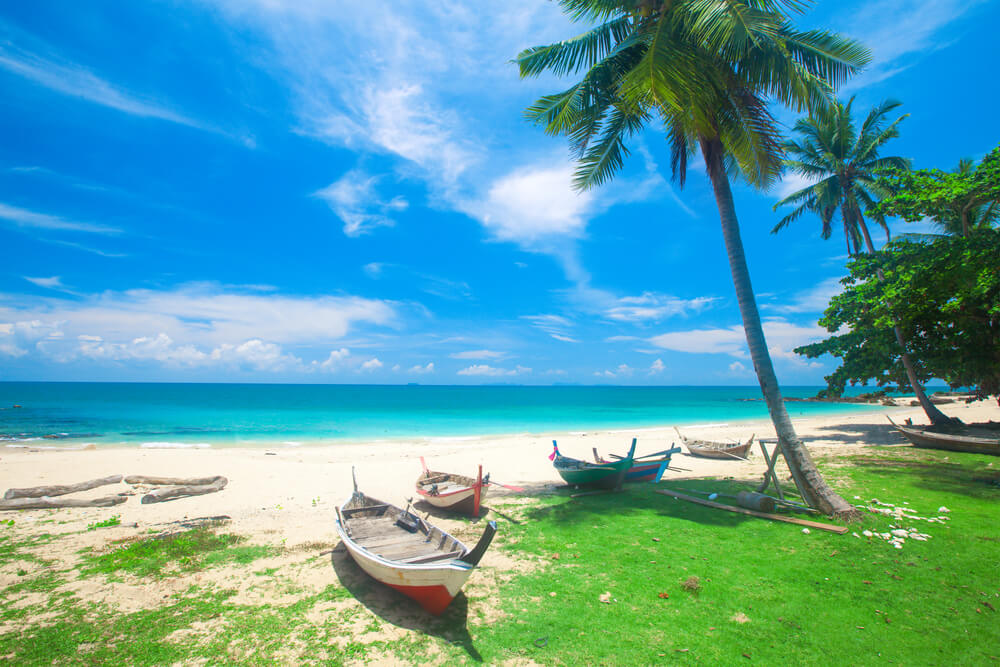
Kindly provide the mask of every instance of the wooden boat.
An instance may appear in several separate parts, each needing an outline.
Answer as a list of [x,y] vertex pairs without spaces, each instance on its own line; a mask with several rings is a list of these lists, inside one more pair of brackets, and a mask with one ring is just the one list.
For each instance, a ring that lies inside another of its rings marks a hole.
[[[626,473],[624,481],[628,483],[637,482],[645,482],[658,483],[669,466],[672,455],[681,451],[681,447],[673,447],[671,449],[639,457],[634,457],[632,466]],[[595,462],[601,464],[611,462],[601,457],[595,447],[593,451]],[[611,454],[611,459],[622,460],[622,456]],[[635,442],[634,438],[633,447]]]
[[722,459],[738,459],[745,460],[754,439],[754,434],[744,443],[723,443],[705,440],[685,438],[675,426],[676,432],[691,455],[707,458]]
[[397,590],[418,602],[428,612],[435,615],[442,614],[460,590],[488,548],[496,532],[496,522],[490,521],[476,546],[471,550],[455,537],[423,520],[413,513],[359,492],[356,483],[354,493],[338,510],[337,530],[349,554],[364,571],[378,581]]
[[479,517],[481,504],[485,497],[489,483],[489,476],[483,477],[481,464],[475,478],[449,473],[430,471],[422,456],[420,460],[424,470],[416,482],[416,490],[422,499],[434,506],[446,510],[462,513],[475,517]]
[[604,463],[592,463],[564,456],[559,452],[557,442],[553,440],[554,451],[550,457],[557,471],[567,484],[579,486],[592,486],[601,488],[620,489],[627,473],[632,467],[636,441],[634,440],[627,456],[619,461]]
[[916,446],[921,447],[985,454],[1000,455],[1000,438],[963,435],[947,430],[931,430],[927,428],[897,425],[892,419],[887,417],[894,427]]

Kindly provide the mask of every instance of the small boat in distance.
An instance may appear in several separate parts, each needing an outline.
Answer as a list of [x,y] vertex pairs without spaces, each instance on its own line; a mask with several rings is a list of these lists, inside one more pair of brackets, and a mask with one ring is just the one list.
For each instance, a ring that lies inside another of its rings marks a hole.
[[942,430],[941,431],[911,426],[900,426],[887,416],[893,426],[917,447],[931,448],[965,452],[1000,455],[1000,437],[983,437],[960,434],[952,431]]
[[496,522],[490,521],[476,546],[471,550],[455,537],[425,521],[413,513],[359,492],[355,481],[353,494],[338,510],[337,531],[348,552],[361,569],[378,581],[397,590],[418,602],[428,612],[435,615],[442,614],[460,590],[487,550],[496,532]]
[[486,495],[489,482],[489,474],[484,479],[480,464],[476,478],[429,470],[423,457],[419,457],[424,470],[416,482],[416,490],[422,499],[435,507],[446,510],[466,514],[473,517],[479,517],[481,504]]
[[618,461],[606,463],[592,463],[564,456],[559,451],[557,442],[553,440],[554,451],[549,457],[557,471],[568,485],[583,486],[590,486],[609,489],[620,489],[627,473],[632,467],[636,443],[634,439],[627,456]]
[[[645,482],[658,483],[669,466],[672,455],[681,451],[681,447],[671,447],[673,448],[644,456],[634,457],[632,466],[626,473],[624,481],[628,483],[635,482]],[[593,451],[595,462],[599,464],[610,463],[600,455],[595,447]],[[620,460],[625,458],[611,453],[610,458]],[[635,439],[633,439],[633,447],[635,444]]]
[[744,443],[723,443],[705,440],[691,439],[687,438],[675,427],[676,431],[682,442],[687,448],[690,454],[699,457],[719,459],[731,459],[746,460],[748,452],[754,440],[754,434]]

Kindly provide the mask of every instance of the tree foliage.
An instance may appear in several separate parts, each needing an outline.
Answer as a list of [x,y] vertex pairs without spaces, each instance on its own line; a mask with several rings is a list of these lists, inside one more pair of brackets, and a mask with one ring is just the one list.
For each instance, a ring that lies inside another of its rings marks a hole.
[[957,170],[950,172],[933,169],[911,171],[893,170],[891,174],[880,179],[878,184],[886,193],[878,204],[871,207],[868,212],[886,216],[898,216],[912,223],[929,217],[950,233],[966,235],[977,229],[991,228],[997,219],[997,214],[1000,209],[1000,145],[983,158],[979,166],[973,169],[970,164],[963,162]]
[[[835,334],[823,341],[797,348],[796,352],[813,359],[827,353],[842,360],[840,367],[827,377],[827,395],[840,396],[846,385],[874,381],[878,386],[908,385],[901,361],[901,352],[892,330],[894,320],[902,329],[912,351],[920,381],[939,377],[953,387],[971,387],[980,398],[1000,393],[1000,230],[984,229],[970,236],[940,236],[921,241],[900,238],[873,255],[859,256],[847,266],[851,274],[843,280],[845,291],[834,297],[819,324]],[[884,281],[877,280],[877,270],[882,269]]]

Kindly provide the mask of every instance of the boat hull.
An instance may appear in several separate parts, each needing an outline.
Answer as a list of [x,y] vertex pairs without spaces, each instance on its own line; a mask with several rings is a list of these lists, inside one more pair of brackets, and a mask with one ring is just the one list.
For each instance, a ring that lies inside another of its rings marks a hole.
[[567,484],[578,486],[589,486],[614,489],[621,485],[631,465],[631,460],[592,466],[584,468],[563,468],[559,467],[557,458],[556,470]]
[[942,433],[907,427],[897,425],[890,419],[891,424],[915,446],[920,447],[981,454],[1000,455],[1000,439],[983,438]]
[[670,458],[659,461],[637,463],[625,474],[625,482],[648,482],[655,483],[659,482],[666,469],[669,466]]
[[416,482],[416,492],[425,501],[435,507],[448,511],[465,514],[475,518],[479,517],[482,502],[485,498],[488,487],[488,481],[484,481],[482,466],[479,466],[477,476],[473,478],[455,474],[429,470],[422,456],[420,460],[424,470]]
[[419,603],[426,611],[434,615],[441,615],[461,589],[472,572],[473,566],[461,561],[453,561],[440,565],[400,565],[375,556],[355,543],[351,538],[347,536],[338,522],[338,532],[350,555],[360,568],[375,580],[393,588]]

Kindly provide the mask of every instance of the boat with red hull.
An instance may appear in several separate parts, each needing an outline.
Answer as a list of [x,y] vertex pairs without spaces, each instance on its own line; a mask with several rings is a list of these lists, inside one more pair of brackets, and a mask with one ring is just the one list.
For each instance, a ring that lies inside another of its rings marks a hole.
[[484,478],[481,464],[475,478],[455,474],[429,470],[422,456],[420,460],[424,470],[416,482],[416,490],[421,499],[435,507],[445,510],[464,514],[479,518],[482,502],[485,498],[489,483],[489,475]]
[[361,569],[378,581],[397,590],[418,602],[429,613],[439,615],[443,613],[460,590],[487,550],[496,532],[496,523],[490,521],[475,548],[470,549],[458,539],[410,512],[359,492],[356,483],[354,493],[338,510],[337,531],[348,552]]

